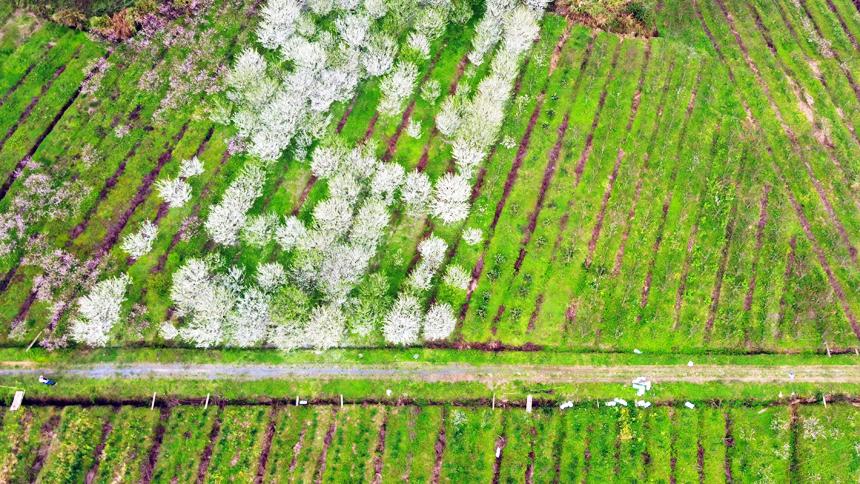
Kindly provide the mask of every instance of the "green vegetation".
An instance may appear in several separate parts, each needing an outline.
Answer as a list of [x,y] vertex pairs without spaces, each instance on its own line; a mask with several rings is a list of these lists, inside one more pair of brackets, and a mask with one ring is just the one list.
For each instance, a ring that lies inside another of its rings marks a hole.
[[[494,409],[463,406],[391,407],[373,405],[313,406],[177,406],[169,409],[162,420],[159,410],[125,407],[32,407],[3,415],[4,428],[29,427],[51,414],[58,431],[52,436],[10,433],[20,447],[47,450],[45,465],[32,476],[40,481],[80,481],[88,471],[127,480],[149,468],[148,459],[155,459],[155,482],[179,478],[246,482],[258,475],[284,482],[371,480],[376,476],[386,483],[407,480],[456,482],[482,480],[546,482],[581,480],[697,481],[808,480],[828,479],[834,482],[851,482],[859,475],[860,463],[854,447],[859,436],[857,413],[848,404],[820,405],[760,406],[754,404],[740,405],[727,404],[689,409],[682,406],[651,408],[577,406],[568,410],[537,409],[529,415],[522,409]],[[116,426],[100,438],[99,429],[133,413],[147,425],[157,421],[165,440],[159,445],[141,438],[134,458],[124,461],[108,460],[111,443],[138,438],[130,424]],[[221,419],[221,430],[195,438],[190,424],[201,419]],[[190,438],[193,446],[208,449],[178,460],[171,442]],[[264,432],[268,415],[275,415],[277,431],[269,435]],[[174,474],[162,472],[179,464],[187,471]],[[267,449],[266,459],[260,459],[263,446]],[[93,454],[96,444],[105,450]]]
[[[474,344],[538,345],[544,349],[596,352],[641,349],[654,353],[790,351],[812,352],[856,346],[860,306],[852,288],[860,284],[855,247],[859,230],[857,187],[860,116],[852,42],[859,27],[850,5],[717,1],[661,2],[662,7],[623,2],[610,8],[655,18],[661,37],[642,39],[589,30],[550,13],[542,20],[540,37],[525,64],[496,149],[482,166],[469,219],[449,226],[396,213],[370,266],[387,280],[367,279],[354,292],[376,324],[405,286],[419,243],[431,229],[448,244],[445,261],[472,273],[475,287],[462,292],[435,277],[420,303],[445,302],[463,314],[452,339]],[[90,286],[89,271],[72,271],[74,264],[99,263],[99,280],[128,272],[131,282],[122,311],[124,323],[110,334],[111,346],[165,344],[158,327],[173,314],[170,288],[173,274],[188,259],[210,253],[250,269],[274,260],[288,266],[294,255],[270,243],[257,251],[243,245],[214,249],[200,223],[248,159],[227,150],[232,130],[206,120],[206,93],[218,87],[212,77],[196,87],[180,65],[190,63],[197,76],[211,76],[253,38],[248,5],[216,0],[203,10],[170,21],[141,48],[133,42],[109,47],[80,33],[17,14],[9,18],[0,32],[0,132],[8,133],[0,146],[0,165],[10,177],[0,210],[24,213],[26,230],[8,241],[0,263],[4,343],[22,347],[38,336],[49,348],[63,344],[79,298]],[[341,137],[354,143],[368,134],[382,156],[396,135],[390,158],[410,170],[424,162],[432,180],[451,166],[451,148],[432,129],[445,96],[417,96],[407,119],[426,127],[415,137],[398,135],[401,117],[377,117],[379,81],[363,83],[354,102],[334,104],[332,119],[344,119]],[[248,216],[295,211],[307,222],[316,203],[327,195],[326,183],[311,184],[310,168],[287,155],[271,167],[264,187]],[[468,63],[476,16],[462,28],[453,26],[431,45],[432,55],[418,63],[420,84],[474,89],[490,69]],[[195,201],[167,211],[148,182],[177,173],[179,161],[198,155],[205,174],[189,180]],[[150,253],[130,260],[117,242],[147,220],[157,220],[158,234]],[[52,213],[31,205],[41,189],[60,197]],[[384,343],[378,326],[367,336],[349,336],[354,344],[378,346]],[[472,245],[460,242],[466,228],[482,229],[485,242]],[[193,32],[189,41],[165,41],[177,32]],[[48,188],[34,185],[35,177],[47,177]]]

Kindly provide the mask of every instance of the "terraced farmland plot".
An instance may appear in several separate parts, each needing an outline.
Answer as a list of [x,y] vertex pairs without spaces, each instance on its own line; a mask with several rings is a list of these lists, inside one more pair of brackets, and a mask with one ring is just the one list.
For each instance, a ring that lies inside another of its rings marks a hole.
[[[0,39],[0,317],[5,325],[0,341],[10,345],[91,346],[304,347],[418,345],[679,352],[728,351],[816,351],[852,348],[860,337],[858,177],[860,154],[859,12],[848,0],[805,1],[668,0],[653,4],[656,37],[640,38],[593,30],[559,15],[515,2],[500,12],[474,1],[345,7],[306,6],[279,18],[275,1],[210,0],[143,15],[131,40],[115,44],[17,12],[4,12]],[[182,461],[146,472],[189,476]],[[233,457],[212,455],[213,472]],[[477,474],[492,472],[492,465],[473,462]],[[356,467],[348,478],[372,473]]]
[[[828,479],[833,482],[854,482],[859,475],[860,461],[853,448],[860,434],[856,410],[847,404],[775,406],[701,406],[691,410],[680,405],[645,409],[585,405],[563,411],[543,407],[528,415],[523,409],[497,409],[461,407],[348,405],[344,407],[246,406],[177,406],[167,409],[120,407],[26,408],[4,414],[0,447],[17,451],[4,453],[3,476],[13,481],[26,476],[35,481],[94,482],[103,480],[159,482],[181,481],[220,482],[227,480],[274,482],[344,481],[383,482],[417,481],[459,482],[463,479],[500,482],[553,482],[622,480],[689,482]],[[27,431],[38,426],[53,429],[42,433]],[[181,439],[189,442],[187,449],[176,446]],[[217,423],[199,428],[201,420]],[[273,421],[275,432],[265,431]]]

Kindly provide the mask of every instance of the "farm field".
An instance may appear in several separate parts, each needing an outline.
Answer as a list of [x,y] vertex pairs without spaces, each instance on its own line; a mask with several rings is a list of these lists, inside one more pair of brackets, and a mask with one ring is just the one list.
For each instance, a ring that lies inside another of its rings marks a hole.
[[85,482],[227,482],[398,482],[404,480],[430,482],[508,482],[635,481],[684,482],[749,481],[854,482],[860,474],[860,458],[854,448],[860,433],[857,411],[847,404],[760,406],[753,402],[745,405],[699,406],[692,410],[677,404],[646,409],[581,405],[563,411],[556,408],[536,408],[530,415],[521,408],[491,408],[452,406],[390,406],[366,404],[338,406],[250,405],[213,404],[208,407],[180,405],[150,409],[146,406],[30,406],[2,415],[0,445],[4,450],[0,470],[5,481]]
[[[860,56],[860,11],[852,1],[664,0],[650,6],[654,36],[622,35],[581,25],[557,13],[509,7],[536,29],[520,48],[510,37],[478,56],[488,12],[483,2],[458,1],[443,9],[421,4],[422,13],[442,18],[440,26],[415,25],[394,7],[373,18],[361,56],[390,41],[388,74],[373,76],[367,59],[353,92],[333,97],[305,131],[255,138],[246,131],[266,125],[241,104],[252,102],[239,68],[257,62],[264,78],[276,69],[306,69],[297,47],[271,48],[282,40],[264,37],[269,2],[210,0],[142,16],[131,39],[117,43],[16,11],[0,11],[0,248],[0,343],[7,346],[214,347],[305,348],[411,346],[692,353],[853,351],[860,338],[860,270],[857,247],[860,242]],[[460,130],[484,93],[501,84],[500,105],[486,117],[491,138],[471,165],[444,117],[457,105]],[[294,39],[329,46],[351,36],[339,6],[332,11],[306,10]],[[416,211],[406,193],[411,177],[428,181],[426,208]],[[465,184],[465,211],[444,200],[443,184],[453,178]],[[396,96],[393,78],[411,68],[408,89]],[[328,209],[346,212],[346,229],[327,235],[324,228],[343,224]],[[341,159],[341,174],[324,168],[324,154]],[[167,183],[188,196],[169,199]],[[324,61],[340,69],[341,56],[332,54]],[[115,299],[100,313],[97,298]],[[277,90],[303,82],[297,74]],[[369,176],[358,166],[370,158]],[[121,292],[109,297],[112,282]],[[252,195],[236,195],[246,185]]]

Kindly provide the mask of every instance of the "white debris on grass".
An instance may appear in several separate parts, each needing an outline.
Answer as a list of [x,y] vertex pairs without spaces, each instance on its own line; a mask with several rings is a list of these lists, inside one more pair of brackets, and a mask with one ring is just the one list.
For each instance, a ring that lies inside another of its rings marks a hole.
[[563,402],[560,406],[561,411],[562,410],[573,407],[573,402],[571,401],[565,401],[567,402]]
[[789,379],[790,381],[794,381],[795,377],[795,373],[794,372],[790,372],[788,373]]
[[634,349],[633,352],[638,355],[642,354],[642,351],[638,349]]
[[692,403],[688,401],[683,405],[689,409],[694,409],[695,407],[696,406]]
[[613,407],[617,405],[619,405],[628,406],[628,402],[625,400],[617,397],[612,400],[607,402],[605,402],[605,406],[608,406]]
[[299,405],[307,405],[308,403],[308,401],[306,400],[300,400]]
[[388,389],[386,391],[386,395],[390,397],[392,394],[392,390]]
[[636,400],[635,402],[635,406],[641,408],[648,408],[652,405],[651,402],[642,400]]
[[500,447],[496,447],[495,457],[498,459],[500,457],[501,453],[501,449]]
[[688,367],[692,367],[694,366],[694,362],[692,361],[688,361],[687,365]]
[[637,396],[641,396],[645,394],[645,392],[650,390],[652,385],[650,380],[644,377],[636,377],[632,382],[633,388],[637,390]]

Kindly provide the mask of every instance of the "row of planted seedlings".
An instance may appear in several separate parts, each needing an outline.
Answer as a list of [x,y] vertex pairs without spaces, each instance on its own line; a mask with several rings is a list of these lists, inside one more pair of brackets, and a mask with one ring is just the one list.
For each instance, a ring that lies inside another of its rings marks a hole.
[[[757,264],[753,264],[746,281],[746,292],[742,297],[744,301],[743,324],[744,332],[736,334],[736,338],[750,338],[755,345],[757,340],[780,340],[781,344],[810,347],[819,345],[822,337],[831,332],[825,328],[844,328],[846,324],[840,315],[821,307],[832,303],[822,296],[830,292],[828,281],[817,269],[818,264],[802,231],[792,207],[785,196],[785,185],[779,176],[774,176],[771,164],[771,154],[758,145],[745,155],[753,160],[752,167],[756,177],[760,177],[760,197],[767,197],[765,212],[760,205],[754,209],[759,215],[758,224],[765,213],[764,225],[761,231],[762,242]],[[672,31],[683,32],[683,40],[705,51],[713,47],[698,21],[692,5],[680,6],[677,10],[667,9],[665,20],[670,23]],[[756,291],[755,287],[772,287],[772,291]],[[692,273],[692,264],[686,263],[685,273]],[[699,237],[693,232],[689,240],[695,240]],[[825,319],[829,321],[825,324],[819,322]],[[729,70],[731,77],[735,71]]]
[[853,211],[846,206],[851,199],[829,193],[833,183],[839,181],[839,177],[829,177],[831,187],[822,184],[822,174],[832,169],[832,163],[815,140],[810,139],[811,134],[786,123],[787,118],[797,121],[798,115],[786,118],[793,105],[774,94],[774,89],[768,87],[767,82],[773,82],[772,76],[762,77],[762,70],[746,52],[748,48],[741,49],[739,41],[723,23],[727,17],[714,5],[715,12],[703,4],[695,3],[692,14],[700,21],[701,34],[723,62],[731,77],[744,87],[737,92],[744,110],[748,109],[751,122],[759,133],[761,143],[770,159],[767,164],[772,168],[774,182],[784,189],[789,202],[787,206],[798,226],[794,232],[807,243],[823,280],[821,294],[828,288],[833,292],[832,304],[834,324],[827,324],[828,330],[822,337],[836,339],[845,338],[846,330],[856,332],[857,309],[856,302],[845,296],[845,288],[856,284],[857,271],[852,259],[852,226],[857,223],[845,214]]
[[[67,30],[53,24],[40,24],[29,26],[33,29],[25,36],[27,25],[10,22],[0,35],[0,43],[3,47],[0,56],[0,97],[4,104],[9,97],[35,69],[37,62],[46,59],[46,55],[56,44],[56,39],[63,36]],[[22,33],[18,28],[26,29]]]
[[[852,165],[857,154],[858,146],[845,143],[838,135],[845,131],[838,119],[825,109],[830,107],[825,97],[808,88],[801,89],[794,78],[793,71],[780,62],[768,49],[762,37],[743,22],[735,20],[725,3],[718,2],[713,6],[703,4],[701,10],[706,22],[713,23],[717,41],[723,45],[726,53],[738,60],[738,69],[745,67],[753,71],[756,84],[764,91],[772,110],[780,122],[789,125],[774,133],[784,133],[799,164],[807,173],[833,224],[839,233],[839,238],[846,248],[849,261],[842,262],[848,264],[858,262],[853,240],[857,234],[857,221],[851,217],[856,209],[849,187],[837,174],[839,166],[844,163]],[[814,125],[823,122],[828,118],[835,128],[819,128]],[[798,146],[808,148],[801,151]]]
[[[161,107],[171,88],[163,77],[172,74],[176,64],[187,57],[189,46],[180,43],[172,49],[156,45],[151,49],[136,49],[133,44],[113,57],[117,65],[108,71],[93,99],[100,100],[94,116],[100,123],[85,122],[91,107],[84,103],[68,120],[69,129],[53,143],[46,143],[46,151],[59,157],[65,155],[73,170],[79,170],[94,178],[99,187],[90,190],[74,217],[62,224],[51,224],[48,239],[83,261],[107,257],[118,241],[117,223],[135,230],[141,218],[129,217],[149,212],[147,203],[140,207],[141,202],[151,202],[159,197],[151,196],[153,176],[166,166],[179,163],[179,156],[193,156],[209,133],[210,125],[194,102],[178,110],[166,110]],[[214,38],[220,46],[216,53],[227,55],[238,28],[236,21],[218,14],[224,8],[233,13],[244,11],[237,7],[218,3],[208,14],[206,22],[212,22],[213,31],[206,31],[199,35],[218,33]],[[126,266],[125,253],[109,260],[108,270]],[[90,136],[97,141],[89,145],[73,144],[76,136]],[[48,306],[46,315],[37,314],[33,317],[38,321],[49,321],[52,315]],[[61,297],[72,299],[77,288],[73,288]],[[31,285],[25,292],[29,293],[39,288]],[[92,156],[105,157],[94,162]],[[124,76],[128,71],[134,75]]]
[[[547,105],[546,112],[554,122],[539,124],[541,137],[534,138],[501,217],[493,239],[488,248],[484,261],[485,266],[475,292],[476,299],[469,307],[464,328],[484,338],[489,333],[503,341],[518,344],[534,340],[536,334],[553,329],[536,326],[539,307],[543,305],[541,293],[529,294],[533,287],[539,287],[541,281],[540,269],[533,273],[534,257],[544,251],[554,250],[559,236],[549,237],[545,230],[562,230],[560,215],[564,216],[573,203],[568,197],[582,182],[595,148],[597,153],[604,152],[603,141],[592,132],[593,125],[605,116],[611,119],[617,103],[629,102],[633,94],[616,91],[622,77],[617,70],[629,68],[632,74],[630,82],[636,84],[640,70],[637,57],[639,42],[621,42],[610,36],[598,36],[589,47],[576,49],[586,55],[569,63],[575,78],[558,96],[565,102],[560,105]],[[545,260],[536,266],[545,271],[549,270]],[[586,226],[585,221],[575,221],[576,226]],[[489,314],[482,322],[481,313]],[[557,321],[562,321],[558,314],[553,314]]]
[[[585,292],[603,289],[609,278],[619,276],[622,272],[614,267],[616,262],[625,260],[633,227],[628,225],[629,213],[637,209],[639,198],[650,194],[642,191],[652,188],[643,180],[660,159],[652,149],[661,146],[656,140],[669,126],[665,118],[684,108],[664,105],[668,89],[682,101],[685,76],[678,76],[671,59],[678,55],[672,45],[653,40],[647,58],[641,54],[637,66],[644,71],[645,78],[636,104],[636,93],[642,72],[628,74],[632,79],[615,95],[608,98],[602,108],[597,107],[588,133],[597,141],[592,147],[586,146],[573,152],[583,165],[582,179],[577,183],[575,174],[569,183],[576,188],[570,195],[562,198],[561,212],[547,221],[548,235],[537,235],[551,240],[551,248],[535,248],[533,263],[537,264],[540,277],[536,278],[533,310],[528,317],[536,335],[553,334],[568,342],[581,344],[595,337],[592,331],[603,329],[589,326],[590,318],[581,316],[589,311],[587,304],[598,304],[595,296]],[[558,272],[540,266],[541,251],[564,270]],[[572,274],[571,280],[558,295],[548,289],[563,281],[567,274]],[[619,77],[607,80],[603,88],[614,94]],[[606,233],[617,245],[601,243],[600,237],[605,223]],[[604,205],[614,199],[624,209],[614,210]],[[688,70],[695,76],[696,64],[690,61]],[[669,62],[659,62],[663,55],[669,58]],[[599,325],[606,325],[606,321],[594,321]],[[558,188],[562,190],[568,185],[560,184]]]
[[860,430],[857,412],[848,404],[771,406],[744,405],[640,408],[580,406],[564,411],[539,408],[528,414],[521,409],[497,410],[456,406],[381,406],[377,405],[315,406],[212,406],[207,409],[181,405],[162,411],[136,407],[30,407],[3,415],[0,444],[5,450],[1,470],[5,479],[56,480],[185,480],[258,479],[290,482],[360,480],[391,482],[406,480],[522,480],[545,483],[560,479],[700,480],[841,479],[860,473],[860,459],[852,449]]
[[[21,49],[34,55],[37,59],[8,59],[9,66],[13,62],[28,63],[33,60],[39,60],[38,64],[25,76],[26,70],[17,76],[4,91],[5,100],[0,108],[0,152],[3,156],[4,179],[25,155],[33,142],[50,122],[54,115],[71,95],[84,77],[83,69],[92,57],[96,57],[102,53],[102,46],[89,40],[82,33],[66,29],[47,29],[55,35],[53,45],[40,45],[41,49]],[[34,41],[38,46],[45,37],[38,34]]]
[[[506,123],[502,127],[498,143],[478,170],[474,178],[469,217],[463,222],[449,226],[436,226],[437,234],[449,244],[445,262],[449,265],[455,264],[467,271],[472,267],[462,262],[458,256],[463,252],[479,251],[482,243],[473,241],[469,243],[462,240],[467,228],[482,230],[482,238],[490,237],[492,231],[489,224],[495,207],[491,202],[493,194],[504,191],[506,177],[518,153],[521,140],[525,137],[531,122],[531,115],[542,98],[549,85],[553,86],[554,92],[560,89],[561,77],[567,65],[563,64],[548,77],[555,52],[560,48],[564,51],[563,38],[568,27],[563,17],[547,16],[542,21],[540,39],[532,49],[528,59],[524,64],[515,85],[514,94],[507,109]],[[451,304],[456,312],[467,293],[465,287],[453,287],[439,277],[429,297]],[[571,55],[558,52],[559,59]]]
[[[602,299],[595,305],[584,304],[576,316],[577,321],[590,321],[592,312],[606,311],[606,338],[619,338],[627,345],[637,345],[637,337],[654,346],[701,342],[707,330],[706,315],[685,314],[681,311],[692,305],[689,301],[675,310],[674,299],[666,306],[666,293],[676,294],[671,288],[676,274],[682,272],[682,264],[673,267],[665,262],[680,244],[686,250],[686,239],[696,221],[695,212],[685,201],[696,194],[710,174],[709,169],[716,159],[730,172],[733,168],[719,142],[725,142],[719,120],[711,120],[712,108],[719,103],[716,90],[718,84],[705,74],[706,65],[696,63],[697,69],[683,78],[679,106],[656,121],[657,145],[647,148],[648,168],[642,174],[642,200],[655,200],[651,205],[635,201],[637,213],[630,229],[629,242],[612,272],[621,280],[621,288],[601,287]],[[720,242],[717,237],[702,237],[693,241],[697,254],[701,254],[700,264],[717,264]],[[691,300],[693,294],[709,293],[714,283],[715,270],[685,284],[690,286],[686,298]],[[713,226],[705,224],[704,229],[717,231],[725,223],[726,213],[724,209],[711,212]],[[687,333],[670,336],[674,341],[662,340],[661,336],[668,335],[667,327],[687,327]],[[624,309],[615,308],[616,298],[625,298],[621,289],[629,291],[630,296],[623,300]],[[661,136],[665,136],[669,146],[659,146]],[[660,316],[660,309],[668,312]]]
[[[754,176],[759,179],[758,186],[746,193],[739,192],[745,206],[738,210],[739,215],[758,211],[757,221],[739,221],[737,235],[750,235],[731,247],[729,270],[726,274],[725,289],[734,290],[723,298],[725,305],[731,307],[721,322],[733,328],[736,339],[757,347],[761,339],[778,339],[781,345],[793,339],[792,345],[817,347],[822,341],[851,341],[855,338],[844,314],[832,315],[832,309],[841,303],[829,294],[832,289],[823,274],[809,268],[815,261],[803,262],[797,267],[792,267],[799,248],[802,260],[807,260],[810,251],[808,243],[797,225],[786,234],[783,229],[787,224],[779,219],[782,214],[793,220],[792,208],[785,199],[783,186],[770,170],[760,170],[762,164],[746,162],[745,169],[755,170]],[[745,11],[741,5],[728,2],[716,6],[716,20],[728,22],[730,29],[735,29],[748,52],[748,59],[755,66],[767,66],[761,73],[774,73],[766,78],[774,93],[785,93],[789,98],[778,105],[779,112],[788,112],[796,106],[806,107],[805,117],[814,121],[813,130],[819,130],[821,122],[831,126],[830,134],[836,141],[836,149],[829,147],[827,151],[830,158],[819,173],[831,173],[820,180],[832,179],[836,185],[850,183],[856,140],[851,139],[844,123],[848,121],[837,116],[828,99],[832,102],[834,79],[819,82],[812,77],[813,63],[809,56],[821,57],[814,53],[805,53],[805,63],[795,55],[786,55],[781,49],[789,43],[783,42],[773,45],[773,36],[791,34],[795,40],[791,46],[800,47],[807,44],[796,40],[801,24],[792,25],[786,14],[787,10],[797,8],[775,4],[767,6],[778,11],[764,17],[749,3]],[[846,98],[843,93],[840,104],[849,115],[856,109],[856,99]],[[754,161],[766,157],[767,153],[755,152],[745,155]],[[748,265],[750,274],[732,273],[731,268],[743,268]],[[778,291],[756,291],[756,287],[778,287]],[[754,224],[757,230],[754,237],[744,227]],[[763,56],[769,50],[777,65]],[[764,265],[766,274],[756,274]],[[808,138],[801,143],[816,143]],[[753,197],[759,197],[759,203],[753,203]],[[801,118],[800,129],[806,129]]]

